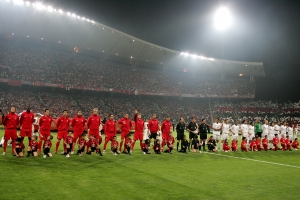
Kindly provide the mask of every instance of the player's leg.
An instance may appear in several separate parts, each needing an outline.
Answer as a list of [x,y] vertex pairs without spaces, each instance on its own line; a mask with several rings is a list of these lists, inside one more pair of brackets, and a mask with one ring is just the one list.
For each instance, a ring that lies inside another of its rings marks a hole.
[[[125,144],[125,139],[126,133],[125,132],[121,132],[121,138],[119,150],[121,153],[122,150],[122,146],[124,142]],[[125,149],[124,148],[124,150],[125,150]]]

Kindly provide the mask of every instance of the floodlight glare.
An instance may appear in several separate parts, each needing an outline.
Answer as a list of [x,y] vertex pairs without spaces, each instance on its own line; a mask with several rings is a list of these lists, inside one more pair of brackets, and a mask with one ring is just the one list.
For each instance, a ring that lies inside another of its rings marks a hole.
[[53,7],[49,6],[48,5],[47,9],[50,13],[51,12],[54,10]]
[[57,11],[61,14],[63,14],[63,10],[61,9],[60,9]]
[[23,0],[13,0],[13,3],[16,5],[23,5],[24,4]]
[[38,10],[41,10],[45,8],[45,6],[40,3],[36,3],[35,6]]
[[30,2],[28,1],[26,1],[26,5],[29,6],[30,6]]
[[220,7],[222,8],[218,9],[215,15],[215,27],[220,30],[223,30],[227,28],[231,25],[232,18],[230,13],[228,9],[224,7]]

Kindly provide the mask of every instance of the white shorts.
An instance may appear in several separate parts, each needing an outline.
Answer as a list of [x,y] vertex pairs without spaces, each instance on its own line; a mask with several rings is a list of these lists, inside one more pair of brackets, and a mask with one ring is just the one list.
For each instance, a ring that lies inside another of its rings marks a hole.
[[278,139],[280,140],[282,136],[281,137],[281,133],[278,134]]
[[269,134],[268,136],[268,140],[273,140],[274,136],[275,138],[274,134]]
[[226,140],[225,139],[229,140],[229,135],[228,134],[224,134],[223,132],[222,136],[222,140]]
[[293,142],[293,135],[287,135],[289,136],[289,140],[292,140]]
[[220,134],[213,134],[214,139],[216,140],[220,140]]
[[255,135],[253,134],[249,135],[248,134],[249,140],[253,140],[251,139],[255,138]]
[[232,134],[232,141],[234,139],[238,140],[238,134]]
[[146,129],[145,131],[144,129],[143,136],[143,140],[149,139],[148,133],[148,129]]

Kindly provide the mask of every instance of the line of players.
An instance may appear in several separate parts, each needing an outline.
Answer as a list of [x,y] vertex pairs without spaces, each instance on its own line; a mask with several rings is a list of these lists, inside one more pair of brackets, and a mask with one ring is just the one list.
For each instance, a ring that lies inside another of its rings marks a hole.
[[[150,153],[150,144],[152,139],[154,139],[153,149],[155,153],[161,153],[164,149],[165,144],[168,147],[166,152],[172,153],[174,146],[174,139],[170,131],[172,126],[169,116],[163,121],[160,128],[155,113],[149,121],[144,122],[137,110],[135,110],[134,121],[135,119],[135,131],[133,141],[128,135],[132,125],[127,113],[117,123],[114,119],[114,116],[111,114],[103,127],[105,138],[103,153],[105,153],[108,142],[111,142],[111,151],[116,155],[122,152],[122,147],[124,142],[124,153],[130,154],[134,147],[136,141],[140,140],[140,147],[143,153]],[[238,133],[242,131],[243,139],[241,148],[243,151],[243,142],[247,146],[254,150],[255,149],[253,141],[260,141],[259,127],[254,130],[254,123],[247,125],[246,121],[239,127],[237,121],[230,128],[227,119],[224,123],[220,123],[218,118],[213,125],[213,136],[207,140],[207,135],[210,131],[204,119],[199,127],[194,117],[187,128],[190,138],[189,143],[184,135],[185,123],[182,117],[176,127],[177,135],[177,151],[181,141],[181,152],[186,153],[191,145],[193,152],[198,148],[201,153],[201,145],[205,151],[205,144],[206,140],[209,150],[218,150],[218,145],[222,131],[222,149],[229,152],[228,145],[229,134],[232,135],[233,142],[238,143]],[[52,136],[50,134],[51,124],[53,120],[50,115],[49,109],[46,109],[44,115],[39,120],[39,143],[36,136],[32,137],[32,127],[34,120],[34,115],[31,111],[30,107],[18,117],[15,111],[15,107],[11,107],[11,112],[5,116],[3,123],[5,128],[3,151],[3,155],[6,155],[7,140],[12,140],[12,153],[19,156],[20,148],[24,146],[23,142],[24,137],[28,137],[28,155],[40,155],[43,149],[44,155],[53,156],[50,152]],[[63,141],[64,150],[62,153],[68,157],[74,153],[74,148],[77,142],[79,146],[79,156],[83,153],[85,147],[87,153],[91,154],[96,152],[102,155],[99,145],[102,143],[102,137],[100,131],[101,123],[101,119],[98,113],[98,109],[95,108],[92,115],[86,120],[82,115],[81,111],[78,111],[77,116],[70,121],[66,110],[64,110],[62,115],[57,121],[58,132],[55,153],[56,154],[62,139]],[[275,127],[273,122],[269,128],[268,121],[266,121],[262,128],[262,132],[263,136],[268,137],[268,147],[277,149],[272,136],[274,129],[274,135],[279,135],[275,131],[279,131],[283,133],[287,132],[290,135],[289,129],[284,122],[280,129]],[[120,146],[116,139],[116,123],[121,124],[121,139]],[[86,121],[88,128],[88,141],[84,137],[84,128]],[[68,130],[70,122],[74,130],[68,134]],[[17,134],[17,127],[20,123],[20,139]],[[200,141],[196,140],[197,136],[200,131]],[[278,138],[283,147],[283,139]],[[296,150],[299,146],[293,146]],[[258,133],[255,138],[254,132]],[[210,148],[215,145],[214,149]],[[233,144],[233,150],[235,145]]]

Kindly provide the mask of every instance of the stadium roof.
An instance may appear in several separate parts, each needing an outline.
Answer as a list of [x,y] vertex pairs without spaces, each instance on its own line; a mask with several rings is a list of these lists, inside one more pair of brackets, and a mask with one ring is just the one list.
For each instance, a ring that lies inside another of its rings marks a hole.
[[77,16],[76,14],[42,5],[41,3],[32,3],[28,1],[16,0],[0,0],[0,33],[1,37],[23,43],[27,43],[37,41],[45,45],[45,48],[58,48],[84,54],[93,54],[99,56],[104,60],[113,60],[127,64],[131,64],[136,67],[141,66],[160,66],[163,68],[168,68],[181,71],[195,71],[196,73],[233,75],[254,76],[265,76],[264,68],[262,62],[249,62],[225,60],[209,58],[202,56],[184,53],[153,44],[122,32],[82,16]]

